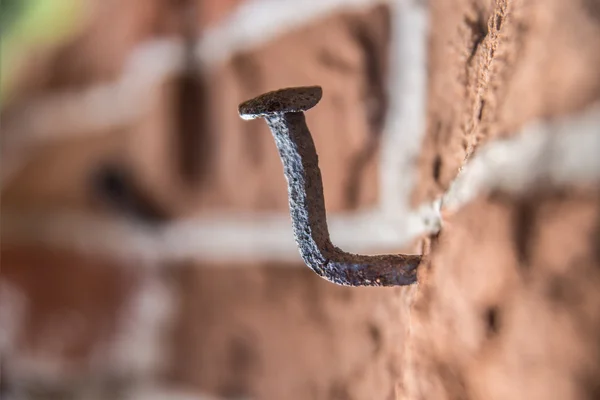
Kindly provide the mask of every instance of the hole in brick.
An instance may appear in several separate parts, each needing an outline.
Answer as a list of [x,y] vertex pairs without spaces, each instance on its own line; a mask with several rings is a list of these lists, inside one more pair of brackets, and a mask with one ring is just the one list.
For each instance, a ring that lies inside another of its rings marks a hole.
[[500,325],[500,319],[498,307],[494,306],[487,309],[485,313],[485,320],[487,333],[489,337],[497,335],[499,333]]
[[439,180],[441,172],[442,164],[442,160],[440,155],[437,155],[434,160],[433,165],[433,177],[436,182],[439,182]]

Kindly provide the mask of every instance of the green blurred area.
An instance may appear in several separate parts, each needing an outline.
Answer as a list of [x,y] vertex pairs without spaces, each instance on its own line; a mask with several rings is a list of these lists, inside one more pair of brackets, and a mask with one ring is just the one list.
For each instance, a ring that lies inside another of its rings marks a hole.
[[83,4],[82,0],[0,0],[0,34],[1,38],[0,77],[0,100],[2,104],[11,91],[14,74],[19,67],[27,63],[27,54],[35,48],[54,45],[64,40],[74,33],[82,18]]

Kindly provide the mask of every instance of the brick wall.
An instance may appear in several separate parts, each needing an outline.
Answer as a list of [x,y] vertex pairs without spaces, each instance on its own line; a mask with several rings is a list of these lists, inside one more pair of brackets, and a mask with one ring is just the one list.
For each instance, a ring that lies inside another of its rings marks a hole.
[[[0,279],[0,343],[3,398],[193,399],[594,398],[598,391],[597,306],[599,141],[597,8],[594,2],[496,2],[335,0],[294,2],[269,0],[217,2],[212,1],[89,1],[79,30],[65,42],[49,48],[30,49],[2,111],[2,269]],[[291,234],[284,180],[277,152],[264,122],[239,120],[237,103],[269,90],[313,83],[324,87],[324,99],[306,115],[319,153],[332,241],[345,250],[364,253],[425,252],[417,286],[384,289],[339,287],[323,281],[301,263]]]

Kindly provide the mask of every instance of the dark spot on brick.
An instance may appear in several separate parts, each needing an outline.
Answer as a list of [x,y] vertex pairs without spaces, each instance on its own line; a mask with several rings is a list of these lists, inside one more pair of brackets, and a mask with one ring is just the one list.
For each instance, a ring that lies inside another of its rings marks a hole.
[[128,188],[128,178],[125,171],[118,167],[110,165],[102,166],[93,177],[94,188],[98,191],[100,195],[105,196],[109,199],[119,202],[127,196]]
[[440,120],[436,117],[436,121],[434,125],[434,127],[432,131],[432,136],[437,140],[439,137],[440,139],[442,128],[442,124]]
[[499,309],[495,306],[489,307],[486,311],[484,315],[486,330],[488,337],[496,336],[499,332],[500,326],[500,320]]
[[483,111],[485,107],[485,100],[481,99],[480,100],[479,105],[478,116],[478,120],[481,121],[482,119]]
[[472,43],[469,56],[467,61],[467,65],[470,64],[476,53],[479,47],[487,35],[488,33],[488,28],[486,23],[484,22],[483,15],[479,14],[477,18],[473,20],[473,19],[466,17],[464,19],[464,23],[470,29]]
[[501,27],[503,22],[503,18],[501,14],[496,14],[495,17],[494,21],[495,23],[495,28],[496,30],[500,30]]
[[523,268],[528,268],[530,261],[531,243],[535,240],[534,235],[534,228],[536,212],[535,207],[530,200],[525,200],[517,205],[513,217],[513,225],[516,250],[520,265]]
[[144,222],[152,224],[163,222],[169,219],[168,212],[158,204],[140,188],[134,178],[126,168],[115,163],[107,163],[92,172],[90,179],[92,195],[94,200],[98,200],[104,205],[115,211]]
[[441,174],[442,164],[442,160],[440,155],[439,154],[434,158],[433,167],[433,172],[432,170],[434,180],[439,183],[440,176]]
[[381,331],[377,325],[373,323],[369,323],[368,326],[368,330],[370,339],[373,344],[373,349],[374,347],[373,353],[375,356],[379,354],[381,350],[382,346],[382,335]]

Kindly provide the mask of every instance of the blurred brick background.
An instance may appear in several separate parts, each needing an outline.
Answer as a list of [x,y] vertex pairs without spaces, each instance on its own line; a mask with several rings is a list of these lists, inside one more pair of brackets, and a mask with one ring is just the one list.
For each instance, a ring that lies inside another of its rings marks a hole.
[[[300,263],[295,251],[264,246],[245,257],[236,227],[226,218],[251,217],[250,236],[270,231],[255,221],[287,218],[285,183],[270,133],[263,122],[238,119],[237,104],[262,92],[288,86],[320,84],[325,91],[322,102],[307,114],[322,169],[327,210],[332,217],[368,215],[390,201],[383,197],[398,185],[411,189],[397,194],[416,208],[446,194],[456,176],[487,145],[511,137],[532,122],[580,114],[599,99],[600,5],[594,1],[488,1],[434,0],[427,5],[418,1],[284,1],[136,0],[127,2],[87,0],[72,33],[56,44],[30,47],[18,69],[11,72],[10,91],[2,103],[2,228],[0,294],[0,349],[2,360],[0,393],[10,399],[167,399],[491,399],[597,399],[600,379],[599,221],[598,182],[600,169],[577,155],[572,163],[583,166],[556,183],[551,166],[570,149],[581,152],[576,139],[545,155],[547,161],[519,171],[536,184],[513,191],[495,169],[484,176],[491,190],[475,193],[474,200],[456,210],[443,210],[442,232],[411,231],[411,240],[397,241],[391,251],[427,252],[418,287],[384,289],[338,287],[323,281]],[[195,250],[193,230],[145,241],[153,232],[175,225],[211,220],[213,237],[201,236],[218,247],[216,251]],[[427,99],[425,114],[419,115],[418,95],[398,84],[413,66],[427,76],[426,86],[410,78]],[[419,53],[397,53],[401,40],[423,47],[428,62],[420,64]],[[360,241],[367,231],[341,226],[342,243]],[[404,112],[424,127],[395,126],[389,122]],[[414,20],[427,10],[428,31],[411,31]],[[383,219],[400,230],[411,230],[384,214]],[[502,159],[509,166],[523,161],[509,155]],[[288,227],[272,234],[292,237]],[[214,253],[228,253],[226,261],[215,260]],[[583,130],[577,119],[568,132]],[[401,215],[411,212],[391,202]]]
[[[288,219],[285,183],[271,135],[262,121],[244,122],[237,115],[237,104],[255,95],[284,86],[322,84],[326,97],[307,117],[319,152],[328,210],[332,213],[374,208],[378,201],[378,151],[387,109],[387,80],[392,18],[389,5],[373,3],[357,7],[336,6],[274,36],[263,44],[233,53],[216,66],[194,65],[190,72],[171,70],[145,86],[142,101],[122,102],[133,111],[111,123],[68,108],[84,107],[86,93],[144,73],[154,67],[142,63],[131,77],[125,74],[132,55],[163,40],[177,44],[188,36],[194,39],[222,26],[230,30],[227,19],[235,16],[240,2],[183,1],[117,2],[90,2],[86,23],[73,37],[51,49],[35,50],[19,72],[2,115],[8,127],[4,142],[27,156],[27,161],[3,181],[2,207],[23,215],[50,215],[65,212],[128,220],[150,227],[190,217],[267,211]],[[167,399],[179,393],[224,398],[342,398],[351,393],[391,397],[400,372],[399,359],[384,351],[387,341],[403,341],[405,327],[384,325],[384,321],[404,319],[403,301],[392,291],[340,288],[323,281],[302,265],[297,256],[286,262],[241,259],[223,266],[199,257],[195,260],[178,262],[116,259],[109,254],[96,255],[34,243],[16,244],[9,240],[2,244],[2,280],[7,292],[4,308],[11,330],[4,352],[5,390],[25,397],[38,392],[60,395],[133,396],[148,385],[158,396],[165,387]],[[29,121],[34,105],[41,101],[59,110],[49,114],[53,127]],[[96,103],[109,109],[100,115],[121,113],[117,98],[106,96]],[[27,137],[49,137],[47,145],[30,144]],[[363,365],[365,356],[378,366]]]

